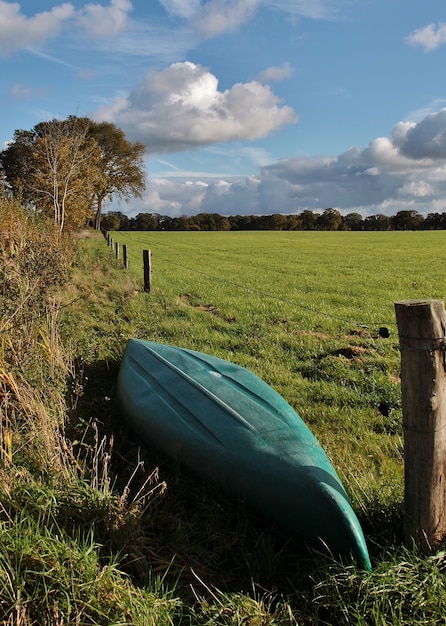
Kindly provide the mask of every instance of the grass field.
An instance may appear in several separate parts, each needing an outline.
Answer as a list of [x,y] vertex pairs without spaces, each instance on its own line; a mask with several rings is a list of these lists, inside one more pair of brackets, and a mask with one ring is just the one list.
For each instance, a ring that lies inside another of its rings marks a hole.
[[[142,248],[152,250],[153,292],[148,298],[164,308],[152,328],[139,334],[155,339],[210,352],[252,369],[280,392],[310,425],[325,447],[345,481],[352,497],[366,518],[399,505],[402,497],[402,453],[398,341],[393,302],[401,299],[422,298],[443,299],[446,293],[446,281],[442,270],[446,262],[445,233],[441,232],[333,233],[313,232],[169,233],[111,233],[115,240],[128,246],[131,272],[142,282]],[[391,416],[383,416],[377,408],[382,401],[392,408]],[[379,337],[381,326],[390,330],[390,338]]]
[[[338,233],[302,232],[180,233],[112,233],[114,240],[128,245],[131,276],[142,285],[142,249],[152,250],[153,292],[144,296],[150,311],[148,326],[135,326],[134,335],[213,353],[251,369],[278,390],[312,428],[340,473],[367,535],[375,571],[370,582],[347,569],[329,583],[324,579],[316,585],[323,606],[344,612],[340,624],[435,623],[442,610],[425,597],[445,593],[443,554],[430,560],[404,551],[401,535],[403,490],[403,445],[399,371],[400,358],[393,302],[405,299],[444,299],[446,292],[444,270],[446,258],[445,233],[439,232]],[[420,584],[421,570],[429,583],[418,599],[410,595]],[[383,415],[378,409],[381,402],[390,406],[391,415]],[[325,614],[323,608],[319,623],[334,623]],[[388,328],[391,337],[382,337],[379,328]]]
[[[395,300],[411,298],[444,298],[444,232],[411,233],[111,233],[130,248],[130,269],[126,271],[98,233],[93,233],[78,245],[68,239],[62,249],[58,237],[15,204],[6,202],[1,217],[0,275],[3,300],[0,312],[0,501],[0,622],[13,625],[132,624],[139,626],[263,626],[443,624],[446,601],[446,551],[426,557],[402,545],[403,456],[398,343],[393,306]],[[242,506],[150,450],[141,450],[129,436],[116,399],[116,375],[128,337],[146,338],[207,351],[250,368],[277,389],[294,407],[318,437],[342,477],[366,533],[374,570],[369,574],[353,565],[307,555],[292,538],[279,536]],[[142,248],[153,250],[153,292],[143,293]],[[377,409],[381,401],[393,408],[387,417]],[[390,338],[380,336],[379,327],[389,328]]]

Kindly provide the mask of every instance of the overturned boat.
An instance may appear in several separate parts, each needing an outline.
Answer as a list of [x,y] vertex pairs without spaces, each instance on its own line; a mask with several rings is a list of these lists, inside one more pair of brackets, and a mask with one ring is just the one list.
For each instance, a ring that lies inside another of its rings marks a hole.
[[318,441],[291,406],[265,382],[248,370],[230,362],[204,353],[159,343],[130,339],[127,344],[118,375],[118,396],[123,414],[140,443],[158,449],[170,458],[177,459],[196,474],[216,484],[229,494],[245,501],[248,506],[283,529],[290,531],[310,548],[330,553],[335,558],[354,558],[360,567],[370,570],[371,564],[363,532],[339,477]]

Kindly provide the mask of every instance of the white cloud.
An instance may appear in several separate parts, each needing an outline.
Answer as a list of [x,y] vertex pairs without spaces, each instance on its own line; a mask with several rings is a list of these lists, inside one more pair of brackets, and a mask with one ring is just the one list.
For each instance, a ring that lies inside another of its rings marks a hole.
[[282,81],[283,80],[289,78],[293,75],[293,69],[291,65],[286,61],[281,67],[271,67],[263,71],[258,77],[259,82],[265,83]]
[[261,167],[259,176],[237,177],[191,178],[190,173],[187,180],[175,171],[175,177],[151,180],[151,196],[142,200],[137,211],[153,211],[155,206],[170,215],[194,214],[201,212],[217,212],[223,215],[246,214],[299,213],[304,210],[321,211],[328,207],[338,208],[343,214],[354,211],[367,215],[381,213],[391,215],[411,207],[423,214],[446,211],[446,108],[417,122],[401,122],[396,124],[389,138],[381,137],[373,140],[363,149],[353,147],[337,156],[315,158],[295,157]]
[[111,0],[110,5],[106,6],[92,3],[86,5],[78,12],[78,21],[82,28],[90,34],[94,36],[103,37],[111,37],[122,31],[127,24],[128,14],[133,8],[130,0]]
[[[169,15],[183,20],[183,24],[173,23],[167,27],[148,21],[130,22],[129,15],[133,8],[131,0],[111,0],[107,3],[89,2],[77,9],[71,2],[64,2],[47,11],[38,12],[30,17],[21,12],[21,3],[0,0],[0,56],[6,56],[30,46],[36,46],[59,36],[63,28],[72,35],[76,29],[101,41],[96,41],[97,48],[112,49],[105,46],[104,40],[113,39],[113,51],[128,54],[161,58],[170,62],[184,57],[186,53],[197,41],[197,33],[203,38],[211,38],[236,29],[251,18],[260,7],[264,6],[281,11],[292,17],[304,16],[315,19],[329,19],[345,8],[346,0],[269,0],[159,0]],[[286,65],[282,68],[276,68],[276,78],[271,74],[269,80],[282,80],[289,71]]]
[[162,4],[166,6],[186,5],[193,4],[192,19],[192,25],[205,37],[214,37],[228,31],[235,30],[254,15],[258,8],[265,6],[282,12],[294,18],[305,17],[312,19],[335,19],[355,0],[210,0],[201,3],[200,8],[197,7],[197,2],[184,0],[162,0]]
[[146,190],[144,199],[140,204],[132,203],[135,208],[131,211],[133,216],[141,212],[147,212],[158,213],[175,217],[183,215],[193,215],[199,212],[206,193],[207,184],[198,180],[184,180],[180,182],[163,179],[155,178],[149,180]]
[[50,11],[38,12],[30,18],[23,14],[19,3],[13,3],[0,0],[0,56],[6,56],[20,50],[40,44],[59,35],[62,29],[66,26],[75,24],[89,34],[95,37],[112,37],[125,28],[127,23],[128,13],[133,9],[130,0],[112,0],[108,6],[92,3],[87,4],[77,12],[69,2],[54,6]]
[[95,119],[112,122],[121,127],[129,138],[145,143],[148,154],[174,152],[212,144],[233,141],[238,139],[253,140],[263,137],[287,124],[297,122],[297,117],[290,107],[282,106],[269,87],[256,82],[239,83],[224,91],[218,91],[218,79],[204,67],[188,62],[173,64],[163,72],[151,72],[141,84],[133,90],[127,99],[118,98],[110,106],[102,106],[94,115]]
[[446,43],[446,23],[439,21],[438,25],[430,24],[420,29],[418,29],[406,37],[406,42],[414,46],[421,46],[427,52],[437,49],[441,45]]
[[200,0],[160,0],[160,2],[167,12],[175,16],[178,16],[184,18],[189,18],[193,16],[197,12],[200,7]]
[[74,16],[75,12],[74,7],[69,3],[65,3],[54,7],[49,11],[37,13],[32,17],[28,18],[20,12],[20,5],[17,3],[11,3],[0,0],[0,56],[6,56],[21,49],[34,45],[57,35],[66,21]]
[[398,192],[398,195],[408,198],[413,197],[417,197],[421,198],[425,197],[430,196],[434,193],[434,187],[427,182],[423,180],[411,180],[402,186]]
[[414,159],[446,159],[446,108],[442,108],[439,112],[430,114],[416,124],[407,127],[407,131],[403,141],[400,142],[399,148],[401,153],[405,156]]
[[340,13],[344,12],[350,0],[263,0],[264,4],[273,8],[279,9],[292,15],[305,17],[315,19],[335,19]]
[[201,10],[193,19],[193,25],[204,37],[214,37],[224,32],[234,30],[254,15],[255,11],[260,5],[262,0],[210,0],[202,6]]

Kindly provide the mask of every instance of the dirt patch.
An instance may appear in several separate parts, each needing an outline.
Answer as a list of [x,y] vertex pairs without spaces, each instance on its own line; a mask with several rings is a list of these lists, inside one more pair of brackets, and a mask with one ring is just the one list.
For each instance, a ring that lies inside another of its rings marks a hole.
[[401,383],[401,379],[400,375],[396,374],[390,374],[389,376],[389,380],[394,383],[400,384]]
[[348,347],[338,349],[330,353],[334,356],[342,356],[348,359],[352,359],[357,358],[363,355],[368,349],[358,346],[346,346]]

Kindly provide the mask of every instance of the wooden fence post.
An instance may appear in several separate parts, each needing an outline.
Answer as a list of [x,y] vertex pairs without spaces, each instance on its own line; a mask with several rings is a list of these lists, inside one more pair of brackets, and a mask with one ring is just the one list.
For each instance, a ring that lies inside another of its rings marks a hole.
[[395,307],[401,354],[401,380],[404,438],[405,480],[404,515],[404,538],[409,547],[414,541],[423,552],[428,553],[436,549],[446,536],[446,381],[445,350],[446,316],[443,300],[408,300],[395,303]]
[[116,242],[115,245],[115,255],[117,260],[119,260],[119,255],[120,257],[119,250],[119,242]]
[[143,250],[144,275],[144,291],[149,292],[151,291],[151,250]]
[[125,269],[128,269],[129,265],[128,258],[128,252],[127,245],[125,244],[122,245],[123,255],[123,264]]

